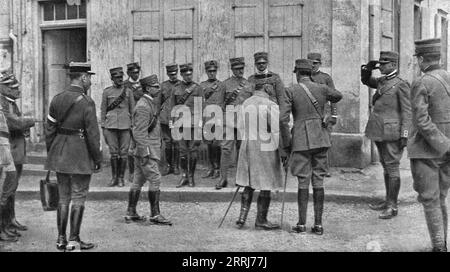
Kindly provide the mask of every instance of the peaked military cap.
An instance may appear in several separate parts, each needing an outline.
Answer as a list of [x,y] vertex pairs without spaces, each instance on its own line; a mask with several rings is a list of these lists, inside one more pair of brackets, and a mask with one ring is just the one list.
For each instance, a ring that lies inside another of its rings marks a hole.
[[399,53],[391,51],[381,51],[380,54],[379,63],[385,63],[394,62],[398,62],[399,60]]
[[295,67],[293,72],[296,73],[298,69],[303,70],[312,71],[312,60],[306,59],[297,59],[295,62]]
[[245,58],[243,57],[240,57],[236,58],[231,58],[230,61],[231,68],[241,68],[245,67]]
[[149,86],[152,87],[158,87],[159,85],[159,83],[157,75],[154,74],[147,77],[141,79],[140,82],[143,87]]
[[311,52],[313,53],[308,53],[307,58],[307,59],[312,61],[315,62],[322,62],[322,57],[320,53],[319,53]]
[[138,62],[134,62],[134,63],[127,64],[127,71],[129,72],[134,71],[139,72],[141,68]]
[[437,38],[433,39],[427,39],[415,41],[415,47],[416,45],[415,51],[415,55],[413,56],[428,55],[440,55],[441,53],[441,39]]
[[266,62],[268,61],[268,53],[266,52],[258,52],[254,54],[255,63],[256,62],[260,62],[262,60]]
[[68,69],[69,73],[81,73],[96,74],[91,71],[91,64],[86,62],[71,62],[65,67]]
[[193,71],[193,67],[192,63],[188,63],[180,65],[180,72],[183,73],[192,73]]
[[205,70],[210,70],[211,68],[215,68],[216,71],[218,68],[218,62],[215,60],[209,60],[211,61],[206,61],[204,65],[205,65]]
[[166,65],[166,69],[167,73],[171,75],[179,73],[178,72],[178,65],[174,63],[172,64],[170,64]]
[[123,68],[121,67],[118,67],[110,69],[110,73],[112,77],[117,76],[123,76],[124,72],[123,73]]

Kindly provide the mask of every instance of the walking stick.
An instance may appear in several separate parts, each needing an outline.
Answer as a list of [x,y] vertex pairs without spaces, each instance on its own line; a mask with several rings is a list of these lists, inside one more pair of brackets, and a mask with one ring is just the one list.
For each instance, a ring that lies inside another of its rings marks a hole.
[[230,209],[239,191],[241,187],[242,186],[238,186],[229,205],[225,213],[225,214],[222,219],[219,226],[217,227],[220,229]]
[[287,187],[288,173],[289,159],[287,164],[285,168],[284,166],[285,174],[284,187],[282,199],[281,217],[280,223],[280,227],[283,228],[283,219],[284,215],[285,199],[286,191]]

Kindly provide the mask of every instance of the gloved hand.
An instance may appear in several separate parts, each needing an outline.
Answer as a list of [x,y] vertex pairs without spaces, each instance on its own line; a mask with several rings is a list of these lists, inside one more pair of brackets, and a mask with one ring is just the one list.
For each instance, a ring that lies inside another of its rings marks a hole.
[[369,61],[367,65],[366,64],[367,69],[371,70],[375,70],[376,69],[379,62],[377,61],[372,61],[374,60],[370,61]]
[[405,148],[407,145],[408,138],[403,137],[401,138],[400,139],[399,145],[401,149]]
[[281,161],[283,165],[284,168],[287,169],[289,160],[291,153],[292,147],[290,146],[288,146],[281,149],[280,148],[280,153]]
[[95,163],[94,169],[94,173],[97,173],[101,172],[101,167],[102,169],[101,164],[102,163],[97,163],[96,165]]
[[146,156],[142,158],[141,159],[140,161],[141,165],[142,166],[146,165],[149,161],[150,157],[148,156]]
[[328,125],[331,126],[335,126],[337,123],[337,117],[335,116],[330,116],[327,121]]

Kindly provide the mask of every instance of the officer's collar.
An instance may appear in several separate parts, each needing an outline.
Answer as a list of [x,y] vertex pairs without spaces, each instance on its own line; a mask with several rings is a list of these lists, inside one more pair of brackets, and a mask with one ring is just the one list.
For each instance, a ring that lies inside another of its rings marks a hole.
[[316,75],[321,73],[321,70],[320,69],[316,71],[312,71],[312,75]]
[[80,92],[84,93],[84,88],[78,85],[71,84],[70,87],[70,89],[68,90],[76,92]]
[[438,64],[435,64],[431,65],[427,67],[423,70],[424,73],[429,72],[435,70],[442,69],[442,66]]
[[257,70],[257,72],[255,72],[259,75],[267,75],[269,72],[268,67],[267,69],[261,72],[262,71]]
[[393,72],[385,76],[386,79],[389,80],[394,78],[397,77],[398,73],[398,70],[394,70]]
[[154,99],[154,98],[147,94],[142,95],[151,101],[155,100]]
[[192,85],[194,82],[193,81],[189,83],[183,80],[182,82],[186,85]]
[[301,78],[300,77],[300,81],[312,81],[310,77],[309,76],[305,76]]
[[129,77],[128,81],[133,84],[139,83],[139,79],[135,81],[130,77]]
[[218,79],[208,79],[207,81],[211,83],[214,82],[218,81],[216,80]]

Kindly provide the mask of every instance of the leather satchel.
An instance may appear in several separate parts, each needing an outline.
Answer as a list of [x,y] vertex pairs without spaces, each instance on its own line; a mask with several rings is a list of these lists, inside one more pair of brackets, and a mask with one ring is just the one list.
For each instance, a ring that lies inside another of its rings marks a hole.
[[40,194],[42,206],[44,211],[53,211],[57,210],[59,201],[59,199],[58,184],[50,181],[50,172],[49,170],[46,177],[44,180],[40,180]]

